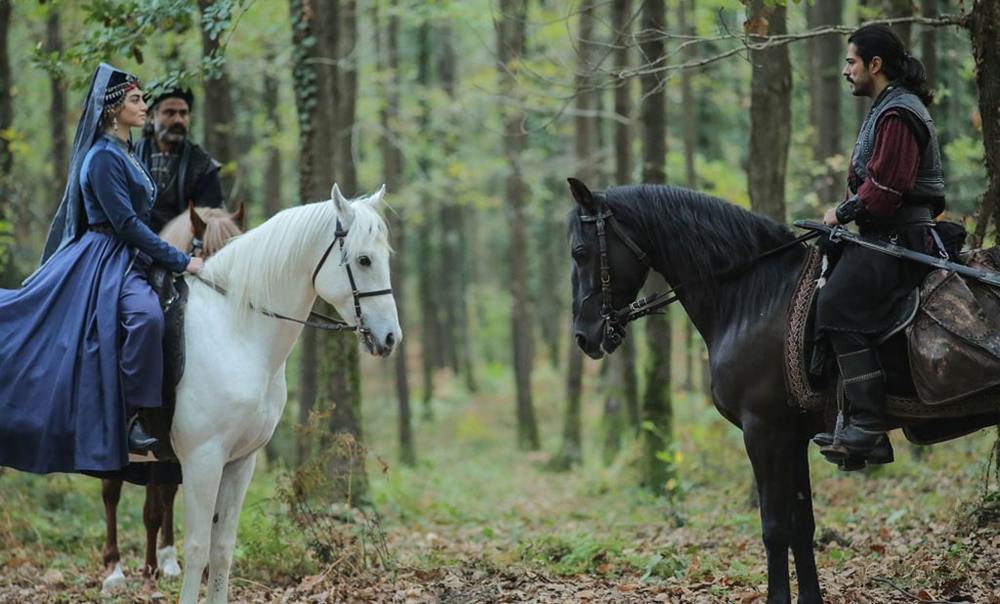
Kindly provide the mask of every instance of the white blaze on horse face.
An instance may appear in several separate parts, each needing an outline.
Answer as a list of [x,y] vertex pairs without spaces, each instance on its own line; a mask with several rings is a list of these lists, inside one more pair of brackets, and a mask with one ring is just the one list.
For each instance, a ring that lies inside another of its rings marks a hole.
[[[331,201],[337,209],[341,225],[349,232],[344,245],[337,244],[316,276],[315,287],[318,295],[335,307],[342,318],[352,324],[357,322],[354,292],[351,287],[347,269],[348,264],[355,280],[356,291],[360,294],[391,289],[389,261],[390,250],[384,224],[376,209],[384,194],[384,186],[372,196],[348,202],[340,193],[335,184],[331,193]],[[358,298],[364,326],[371,331],[371,340],[366,342],[372,354],[387,355],[402,338],[395,301],[390,293]]]

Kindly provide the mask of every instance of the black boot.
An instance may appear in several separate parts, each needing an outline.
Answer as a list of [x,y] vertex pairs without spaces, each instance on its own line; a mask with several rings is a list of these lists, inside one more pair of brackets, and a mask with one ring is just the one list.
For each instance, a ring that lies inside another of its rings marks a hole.
[[[876,449],[887,442],[885,435],[887,427],[884,417],[884,375],[879,364],[876,351],[869,347],[851,352],[838,355],[838,362],[843,380],[845,397],[850,405],[850,414],[844,426],[833,434],[823,432],[813,440],[821,444],[821,452],[831,462],[856,468],[858,460],[867,460]],[[879,458],[885,459],[883,449]]]
[[[867,456],[862,458],[848,457],[837,463],[840,469],[846,471],[860,470],[869,465],[880,465],[894,462],[894,453],[890,440],[887,435],[883,434],[880,438],[878,443]],[[834,440],[833,433],[826,432],[818,434],[812,440],[823,449],[831,446]]]
[[137,413],[130,418],[127,438],[129,451],[138,454],[145,454],[156,449],[159,444],[159,439],[148,435],[143,428]]

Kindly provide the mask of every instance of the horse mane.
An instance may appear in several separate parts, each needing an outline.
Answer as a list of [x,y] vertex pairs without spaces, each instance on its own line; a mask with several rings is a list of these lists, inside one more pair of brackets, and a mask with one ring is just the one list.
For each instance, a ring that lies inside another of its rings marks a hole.
[[[228,291],[227,300],[232,306],[232,315],[243,321],[253,314],[253,308],[279,312],[283,310],[275,306],[278,294],[304,285],[300,266],[303,261],[318,261],[319,247],[328,245],[334,238],[338,216],[335,204],[328,200],[288,208],[278,213],[261,225],[233,239],[218,253],[206,261],[201,276],[224,287]],[[344,241],[343,258],[350,261],[374,246],[389,248],[387,224],[377,210],[363,201],[350,201],[354,217]],[[341,257],[335,249],[329,261],[339,262]]]
[[[195,207],[195,210],[206,224],[206,229],[203,239],[203,250],[206,257],[210,257],[220,250],[230,239],[243,233],[228,211],[220,208]],[[174,247],[183,251],[191,250],[194,234],[189,213],[184,211],[165,225],[159,234],[161,238]]]
[[[756,214],[717,197],[678,187],[663,185],[640,185],[610,188],[605,193],[607,203],[614,214],[621,222],[637,230],[635,235],[649,243],[651,256],[662,260],[671,276],[681,281],[697,279],[697,289],[704,295],[715,298],[723,282],[749,272],[760,254],[795,238],[787,227],[765,216]],[[771,280],[787,278],[787,271],[778,262],[765,262],[754,268],[754,286],[744,293],[752,298],[767,296]],[[744,298],[742,302],[754,305],[762,300]]]

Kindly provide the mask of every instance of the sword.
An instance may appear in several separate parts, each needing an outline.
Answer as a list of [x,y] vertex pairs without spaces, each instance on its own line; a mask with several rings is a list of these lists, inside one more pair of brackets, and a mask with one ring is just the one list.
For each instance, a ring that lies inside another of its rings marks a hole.
[[859,246],[898,258],[909,260],[959,274],[979,281],[995,287],[1000,287],[1000,274],[966,266],[941,258],[915,251],[895,244],[861,236],[840,225],[830,225],[808,220],[798,220],[793,223],[796,227],[828,234],[831,241],[844,240]]

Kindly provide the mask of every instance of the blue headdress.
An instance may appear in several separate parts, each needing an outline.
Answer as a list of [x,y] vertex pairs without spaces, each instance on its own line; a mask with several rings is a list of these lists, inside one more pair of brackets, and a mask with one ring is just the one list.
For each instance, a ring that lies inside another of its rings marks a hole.
[[94,72],[77,128],[68,169],[67,182],[63,197],[49,229],[40,264],[44,264],[55,252],[78,237],[86,226],[86,218],[82,202],[82,195],[79,179],[81,166],[92,145],[101,134],[106,111],[112,113],[120,107],[128,90],[138,85],[138,80],[133,76],[102,62]]

